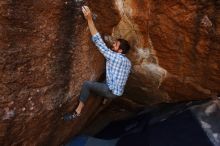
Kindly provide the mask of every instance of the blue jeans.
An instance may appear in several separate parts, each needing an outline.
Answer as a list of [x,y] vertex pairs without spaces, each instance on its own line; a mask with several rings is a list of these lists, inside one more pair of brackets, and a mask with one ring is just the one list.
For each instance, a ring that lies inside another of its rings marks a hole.
[[79,99],[81,101],[84,103],[85,103],[90,93],[91,92],[92,92],[98,95],[98,96],[102,96],[108,98],[113,99],[119,96],[113,94],[112,92],[108,87],[106,83],[95,82],[91,81],[85,81],[83,84],[80,94]]

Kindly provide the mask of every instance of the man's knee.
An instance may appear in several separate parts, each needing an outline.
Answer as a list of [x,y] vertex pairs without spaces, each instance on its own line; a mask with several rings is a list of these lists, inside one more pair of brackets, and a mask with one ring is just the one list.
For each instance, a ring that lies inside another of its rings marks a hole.
[[84,87],[88,87],[92,85],[92,81],[84,81],[83,86]]

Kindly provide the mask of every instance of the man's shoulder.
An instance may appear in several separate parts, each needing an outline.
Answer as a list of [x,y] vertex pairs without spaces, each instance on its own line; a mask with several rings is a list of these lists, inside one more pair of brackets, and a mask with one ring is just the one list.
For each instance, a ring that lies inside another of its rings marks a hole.
[[128,63],[128,65],[132,66],[131,65],[131,62],[129,58],[127,56],[123,55],[121,55],[121,56],[123,60],[124,61]]
[[127,64],[131,65],[131,62],[129,58],[123,54],[119,53],[113,51],[114,54],[116,54],[115,57],[116,57],[115,60],[116,58],[119,62],[119,60],[125,62],[127,62]]

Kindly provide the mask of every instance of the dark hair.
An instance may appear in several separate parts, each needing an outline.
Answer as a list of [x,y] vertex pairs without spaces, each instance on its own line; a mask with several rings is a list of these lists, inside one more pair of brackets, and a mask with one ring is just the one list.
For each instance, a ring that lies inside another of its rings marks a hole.
[[122,39],[118,39],[116,40],[120,42],[120,44],[119,48],[122,49],[122,53],[124,54],[128,53],[129,49],[130,51],[130,46],[127,40]]

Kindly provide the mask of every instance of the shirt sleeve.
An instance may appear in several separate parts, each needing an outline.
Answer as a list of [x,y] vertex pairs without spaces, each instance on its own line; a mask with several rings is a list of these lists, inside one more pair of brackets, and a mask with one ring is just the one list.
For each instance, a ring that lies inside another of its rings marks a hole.
[[100,35],[101,34],[97,33],[96,34],[92,36],[92,40],[98,48],[100,52],[104,55],[105,58],[111,60],[111,59],[115,59],[115,58],[117,54],[113,51],[107,47]]

